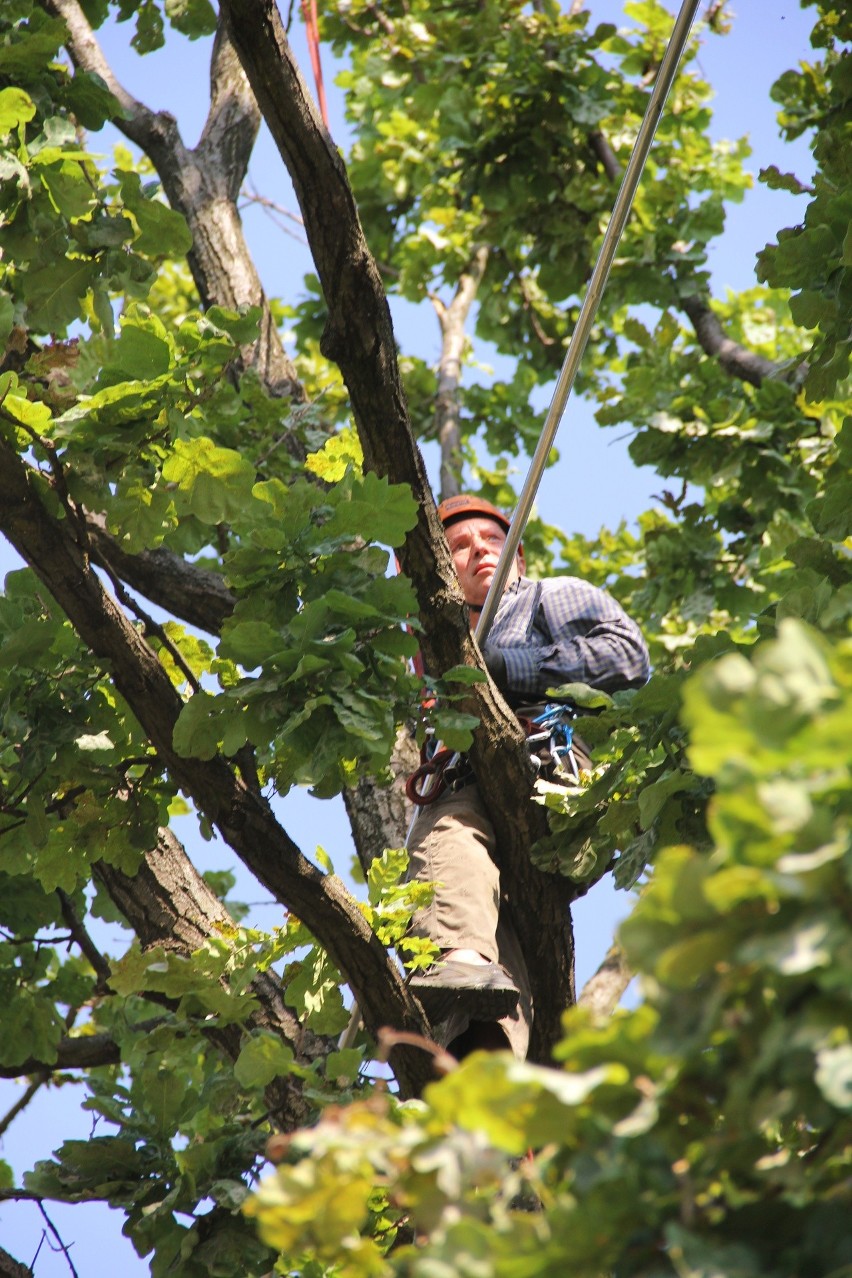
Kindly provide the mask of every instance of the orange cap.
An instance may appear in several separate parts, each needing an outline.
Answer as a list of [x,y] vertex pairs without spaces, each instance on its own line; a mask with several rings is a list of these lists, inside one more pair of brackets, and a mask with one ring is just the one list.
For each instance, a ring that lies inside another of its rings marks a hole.
[[510,524],[510,520],[505,514],[485,499],[467,494],[460,494],[442,501],[439,505],[437,513],[445,528],[451,524],[461,519],[480,516],[493,519],[501,525],[508,534]]

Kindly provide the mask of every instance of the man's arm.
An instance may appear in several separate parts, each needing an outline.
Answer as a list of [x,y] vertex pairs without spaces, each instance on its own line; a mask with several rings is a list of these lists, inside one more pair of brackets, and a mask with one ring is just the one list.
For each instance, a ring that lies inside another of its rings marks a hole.
[[[511,696],[542,697],[549,687],[578,681],[607,692],[643,685],[651,673],[647,648],[639,628],[609,594],[575,577],[561,577],[540,583],[541,592],[531,630],[521,637],[502,608],[488,641],[486,658],[505,669],[496,680]],[[507,598],[507,614],[513,610]]]

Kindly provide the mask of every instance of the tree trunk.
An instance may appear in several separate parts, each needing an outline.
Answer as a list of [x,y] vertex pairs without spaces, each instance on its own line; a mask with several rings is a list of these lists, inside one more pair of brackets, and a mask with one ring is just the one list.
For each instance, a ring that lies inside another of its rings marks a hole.
[[[272,0],[228,0],[223,7],[237,49],[276,144],[290,172],[329,311],[322,351],[339,366],[347,385],[367,467],[395,482],[408,484],[418,504],[418,521],[400,551],[400,561],[416,592],[420,608],[422,650],[427,669],[438,674],[457,664],[482,667],[421,458],[412,433],[398,367],[390,315],[378,270],[366,244],[342,160],[321,123],[288,44],[278,12]],[[530,1054],[533,1059],[546,1060],[559,1036],[562,1010],[574,999],[573,942],[568,906],[574,890],[565,879],[540,873],[530,865],[529,846],[547,832],[546,816],[539,806],[528,802],[533,780],[523,731],[491,682],[473,687],[458,706],[482,718],[471,752],[480,787],[497,832],[499,861],[525,957],[533,979],[536,1011]]]
[[386,848],[399,848],[404,846],[413,812],[412,806],[406,798],[405,787],[407,779],[420,763],[419,753],[412,735],[406,726],[398,731],[390,766],[392,781],[387,785],[380,785],[369,779],[361,779],[355,787],[344,791],[343,796],[360,864],[365,875],[373,859]]

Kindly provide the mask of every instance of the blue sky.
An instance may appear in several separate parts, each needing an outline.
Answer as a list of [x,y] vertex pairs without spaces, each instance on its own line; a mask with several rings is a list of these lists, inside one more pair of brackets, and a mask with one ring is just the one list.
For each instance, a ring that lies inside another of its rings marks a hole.
[[[715,89],[713,136],[720,138],[750,137],[753,149],[753,173],[771,163],[808,179],[812,165],[805,143],[785,147],[779,137],[768,87],[782,71],[808,57],[812,9],[803,11],[794,0],[742,1],[729,37],[707,41],[698,64]],[[540,493],[540,512],[551,522],[592,535],[603,524],[614,526],[623,518],[630,521],[649,506],[661,483],[656,475],[635,468],[626,453],[626,442],[598,428],[586,406],[570,400],[559,438],[564,454],[570,441],[571,469],[565,461],[547,476]],[[173,111],[190,146],[195,143],[206,109],[207,49],[177,38],[157,57],[140,59],[127,48],[128,27],[113,27],[104,42],[119,79],[149,106]],[[754,284],[754,257],[779,228],[799,221],[805,204],[784,192],[771,192],[756,182],[743,204],[730,209],[726,232],[710,256],[713,284],[717,296]],[[68,1208],[58,1205],[49,1210],[66,1243],[73,1243],[72,1257],[80,1278],[144,1275],[149,1270],[120,1235],[121,1217],[97,1205]],[[0,1153],[19,1174],[67,1137],[85,1137],[91,1129],[91,1116],[79,1112],[80,1088],[44,1091],[0,1140]],[[342,871],[349,862],[348,828],[339,803],[319,803],[297,792],[281,803],[281,817],[291,835],[309,856],[320,841]],[[255,207],[245,212],[247,232],[268,293],[292,298],[293,281],[309,266],[304,249]],[[610,943],[614,923],[630,903],[601,884],[575,911],[579,983],[593,971]],[[0,1243],[20,1260],[29,1264],[38,1246],[44,1224],[33,1204],[6,1204],[0,1207]],[[270,199],[295,211],[295,200],[277,153],[264,129],[249,172],[254,185]],[[432,359],[438,352],[438,329],[429,315],[417,321],[399,313],[407,344]],[[186,841],[205,868],[235,867],[232,854],[200,843],[189,834]],[[44,1244],[35,1270],[39,1278],[68,1275],[67,1261]],[[325,69],[333,135],[343,142],[341,100],[331,81],[333,71],[326,55]],[[596,20],[623,21],[621,0],[588,0]],[[0,1081],[0,1117],[21,1095],[18,1084]],[[281,916],[279,906],[255,910],[258,922],[272,924]],[[0,545],[0,573],[16,562],[5,545]],[[300,28],[293,38],[304,68],[308,67]],[[250,900],[259,900],[261,889],[249,886]],[[111,937],[113,951],[125,942]]]

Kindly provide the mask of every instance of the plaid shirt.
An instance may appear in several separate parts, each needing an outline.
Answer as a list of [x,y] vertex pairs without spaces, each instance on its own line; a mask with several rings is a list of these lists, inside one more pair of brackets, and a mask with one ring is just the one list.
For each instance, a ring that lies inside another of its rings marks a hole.
[[505,659],[510,698],[542,698],[548,688],[566,683],[581,682],[605,691],[641,686],[649,678],[650,666],[647,648],[639,628],[609,594],[578,578],[566,576],[537,581],[521,578],[506,589],[486,643],[500,648]]

